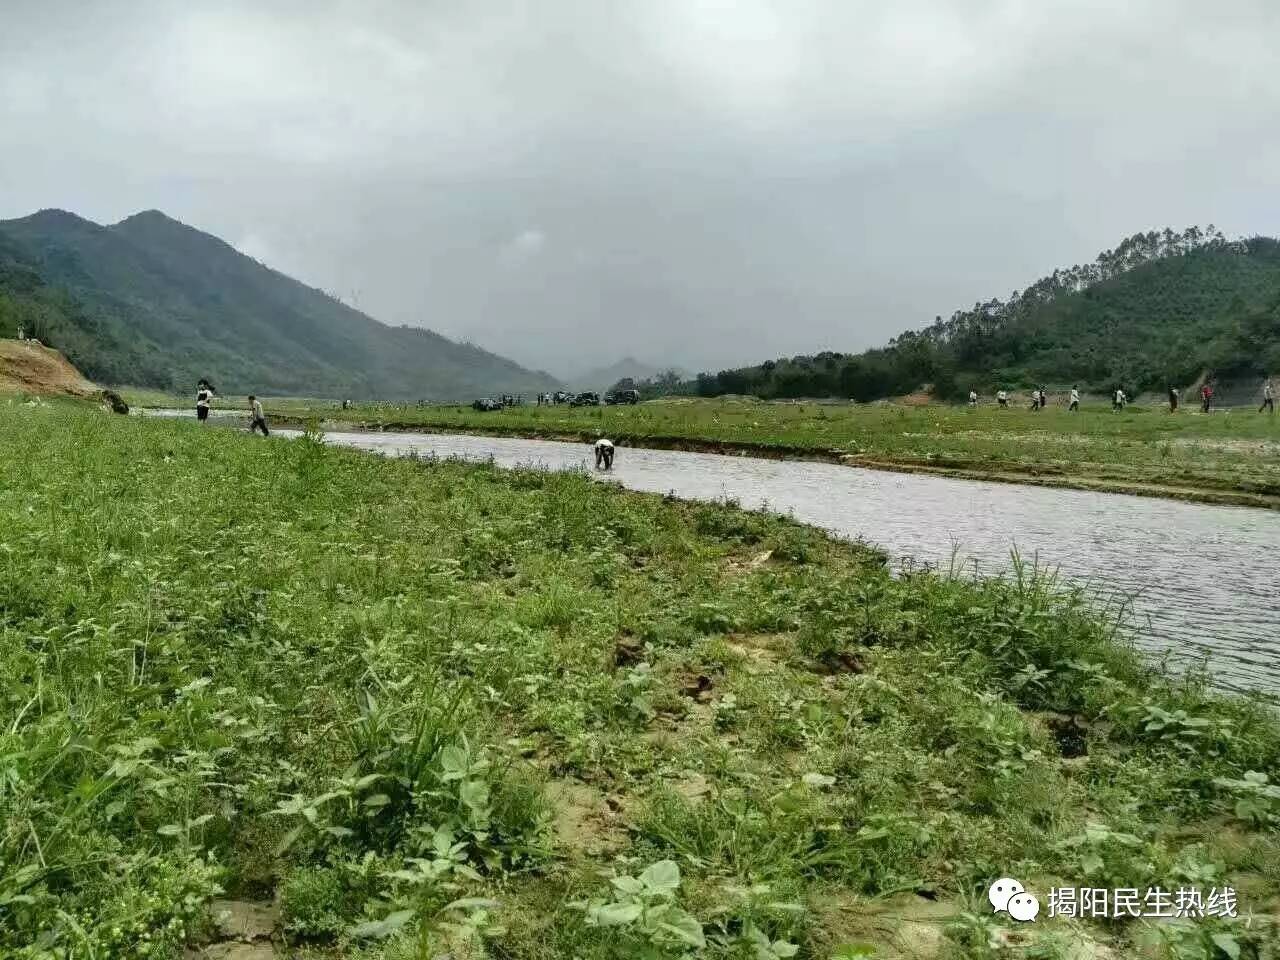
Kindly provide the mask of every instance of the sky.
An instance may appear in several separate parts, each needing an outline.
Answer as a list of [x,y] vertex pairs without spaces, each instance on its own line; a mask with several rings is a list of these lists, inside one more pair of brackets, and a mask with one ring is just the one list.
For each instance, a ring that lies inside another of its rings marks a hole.
[[389,323],[421,325],[565,376],[630,354],[650,363],[713,370],[796,353],[862,349],[1091,257],[1138,230],[1214,223],[1230,236],[1280,233],[1280,12],[1275,0],[632,0],[0,0],[0,219],[57,206],[105,224],[156,208]]

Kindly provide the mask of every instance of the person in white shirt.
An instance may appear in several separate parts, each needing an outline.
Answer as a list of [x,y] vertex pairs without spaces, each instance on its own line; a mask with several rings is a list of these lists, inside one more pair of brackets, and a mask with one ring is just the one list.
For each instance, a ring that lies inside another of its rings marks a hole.
[[269,435],[269,433],[261,402],[255,396],[251,395],[247,398],[250,404],[251,420],[250,432],[253,433],[260,428],[264,437]]
[[1260,414],[1265,409],[1273,415],[1275,411],[1273,387],[1271,380],[1269,378],[1264,381],[1263,392],[1263,402],[1259,409]]
[[1032,390],[1031,399],[1032,399],[1031,408],[1034,411],[1038,411],[1041,407],[1042,403],[1041,396],[1041,391],[1037,388]]
[[1122,388],[1118,387],[1115,391],[1113,399],[1113,411],[1117,412],[1122,411],[1127,401],[1126,395]]
[[610,470],[613,462],[615,450],[614,445],[609,439],[601,438],[595,442],[594,448],[596,469]]
[[968,397],[969,406],[976,407],[978,398],[976,391],[970,389]]
[[997,392],[996,396],[999,406],[1003,408],[1007,408],[1008,402],[1008,392],[1002,389]]
[[1080,400],[1080,395],[1077,386],[1073,385],[1070,394],[1069,412],[1078,412]]

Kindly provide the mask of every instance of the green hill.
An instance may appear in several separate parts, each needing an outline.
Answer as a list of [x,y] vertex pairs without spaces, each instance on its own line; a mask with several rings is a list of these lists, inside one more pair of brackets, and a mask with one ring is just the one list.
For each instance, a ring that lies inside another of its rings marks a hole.
[[939,320],[925,330],[903,334],[886,347],[857,354],[826,353],[784,359],[699,377],[685,389],[707,396],[735,393],[774,397],[844,396],[864,401],[913,392],[930,383],[943,398],[963,395],[972,387],[986,393],[1005,387],[1078,383],[1083,389],[1108,390],[1121,383],[1131,390],[1163,390],[1169,385],[1186,387],[1205,375],[1227,381],[1280,372],[1280,242],[1266,237],[1231,243],[1211,227],[1206,231],[1193,227],[1179,234],[1171,230],[1134,235],[1088,264],[1055,271],[1005,301],[994,299]]
[[64,211],[47,210],[19,220],[0,221],[0,337],[20,326],[63,351],[83,372],[100,382],[185,390],[200,377],[209,377],[221,391],[409,399],[459,399],[490,392],[532,392],[556,387],[555,379],[473,346],[461,344],[419,327],[390,327],[245,256],[221,240],[149,210],[105,228]]

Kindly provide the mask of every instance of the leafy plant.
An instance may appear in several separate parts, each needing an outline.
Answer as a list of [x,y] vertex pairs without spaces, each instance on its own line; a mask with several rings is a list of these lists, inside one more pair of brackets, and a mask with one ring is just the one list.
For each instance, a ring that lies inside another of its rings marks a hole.
[[681,881],[680,869],[674,861],[662,860],[653,864],[636,876],[619,876],[610,880],[615,893],[612,899],[592,901],[582,904],[589,927],[616,930],[634,944],[638,952],[633,956],[653,958],[684,955],[688,950],[705,948],[706,941],[701,924],[677,903],[676,897]]
[[1280,784],[1271,783],[1267,774],[1250,769],[1240,778],[1215,778],[1214,785],[1235,797],[1233,811],[1236,818],[1259,827],[1280,822]]

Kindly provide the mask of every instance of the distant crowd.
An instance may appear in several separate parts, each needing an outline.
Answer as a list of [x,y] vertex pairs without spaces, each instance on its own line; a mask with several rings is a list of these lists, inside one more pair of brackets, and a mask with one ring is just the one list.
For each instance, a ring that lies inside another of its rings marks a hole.
[[[1261,390],[1261,404],[1257,412],[1275,413],[1275,388],[1270,377],[1263,379]],[[1205,382],[1199,389],[1200,408],[1203,413],[1211,413],[1216,399],[1215,387],[1211,382]],[[1038,386],[1031,391],[1030,409],[1035,412],[1045,409],[1050,401],[1047,386]],[[1130,396],[1123,386],[1117,385],[1110,394],[1111,407],[1114,412],[1123,411],[1131,401]],[[1081,395],[1077,385],[1073,385],[1066,398],[1068,412],[1076,412],[1080,409]],[[1170,385],[1167,395],[1169,410],[1174,413],[1178,410],[1181,398],[1180,391]],[[1008,408],[1012,398],[1009,391],[1000,388],[994,396],[999,407]],[[970,389],[968,396],[969,407],[976,407],[979,403],[979,395],[976,390]]]

